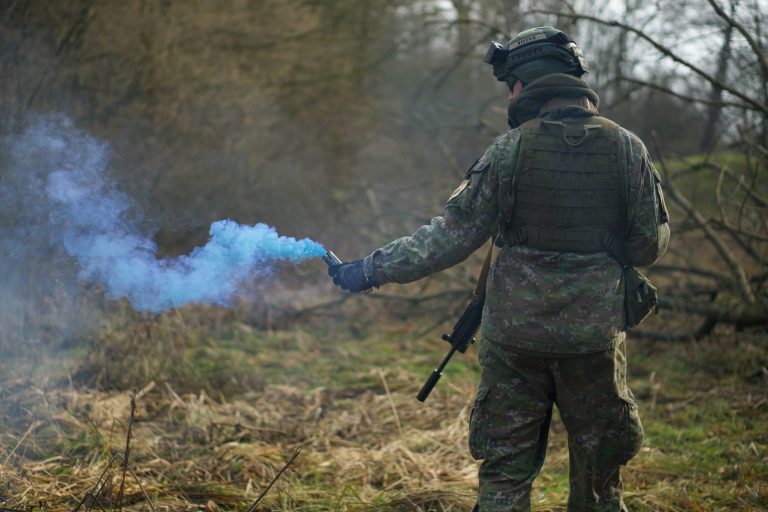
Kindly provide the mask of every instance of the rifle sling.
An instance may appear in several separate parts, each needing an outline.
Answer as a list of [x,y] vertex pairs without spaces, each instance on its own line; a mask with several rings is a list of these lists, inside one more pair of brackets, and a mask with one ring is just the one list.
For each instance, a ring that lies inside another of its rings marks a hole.
[[492,259],[492,255],[494,244],[492,238],[488,251],[483,264],[473,296],[474,299],[484,299],[486,291],[486,286],[487,282]]

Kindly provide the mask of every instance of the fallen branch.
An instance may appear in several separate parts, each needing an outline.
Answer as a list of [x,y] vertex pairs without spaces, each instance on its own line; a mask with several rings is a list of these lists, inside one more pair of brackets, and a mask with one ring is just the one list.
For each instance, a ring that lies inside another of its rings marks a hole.
[[696,331],[667,333],[643,330],[629,330],[629,337],[658,341],[676,342],[698,341],[711,333],[717,324],[722,323],[734,325],[737,329],[748,327],[768,325],[768,315],[764,313],[732,310],[723,310],[696,304],[690,301],[670,301],[662,298],[659,303],[659,309],[677,311],[706,316]]
[[659,301],[658,308],[705,316],[718,322],[732,324],[740,328],[762,325],[768,325],[768,315],[763,311],[746,311],[742,309],[721,309],[698,304],[689,300],[671,301],[662,297]]
[[711,271],[694,267],[688,267],[666,264],[654,264],[652,268],[652,272],[669,273],[686,273],[709,278],[721,282],[728,282],[728,277],[718,273]]
[[706,318],[700,326],[693,332],[664,333],[644,330],[633,330],[629,332],[629,337],[657,341],[675,342],[698,341],[711,333],[718,322],[710,318]]

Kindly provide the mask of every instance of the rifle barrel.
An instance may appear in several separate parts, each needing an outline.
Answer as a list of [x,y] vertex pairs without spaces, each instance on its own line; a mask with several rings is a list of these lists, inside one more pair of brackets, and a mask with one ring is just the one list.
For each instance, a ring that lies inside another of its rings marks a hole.
[[427,398],[442,376],[442,372],[456,351],[456,347],[452,347],[439,366],[432,373],[425,382],[417,396],[417,401],[424,403]]

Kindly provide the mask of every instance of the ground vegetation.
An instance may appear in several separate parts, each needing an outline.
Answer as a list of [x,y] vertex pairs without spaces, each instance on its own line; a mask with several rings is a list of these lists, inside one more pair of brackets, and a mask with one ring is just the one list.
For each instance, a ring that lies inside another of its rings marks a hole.
[[[166,255],[182,254],[205,241],[210,222],[229,217],[244,223],[267,222],[286,234],[312,237],[351,260],[437,216],[467,167],[506,126],[506,92],[481,61],[487,45],[533,25],[552,24],[573,33],[591,63],[588,80],[601,96],[600,112],[639,134],[650,148],[667,194],[673,238],[667,257],[646,272],[661,290],[660,312],[629,335],[629,381],[639,401],[646,430],[646,446],[625,470],[627,501],[632,511],[768,511],[768,294],[768,69],[765,0],[598,1],[490,0],[440,2],[407,0],[218,2],[124,2],[15,0],[0,5],[0,136],[18,132],[30,117],[53,112],[70,115],[78,127],[110,143],[115,186],[135,198],[144,224]],[[232,309],[194,305],[157,315],[135,314],[125,303],[108,301],[98,286],[82,287],[72,262],[44,244],[22,196],[4,197],[0,213],[0,508],[16,510],[215,510],[470,511],[478,468],[465,447],[467,421],[479,372],[474,349],[456,359],[425,406],[415,402],[415,393],[448,346],[438,338],[464,308],[483,255],[418,283],[354,297],[333,289],[319,260],[280,269],[271,281],[254,283]],[[535,511],[563,511],[567,492],[567,448],[562,423],[553,422],[548,461],[536,486]],[[6,154],[0,155],[0,185],[13,178]]]

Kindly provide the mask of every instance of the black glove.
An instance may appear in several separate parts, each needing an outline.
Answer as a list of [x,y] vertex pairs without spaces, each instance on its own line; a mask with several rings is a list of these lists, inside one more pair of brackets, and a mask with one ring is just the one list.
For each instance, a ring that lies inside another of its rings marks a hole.
[[375,282],[369,279],[365,276],[362,258],[337,265],[330,266],[328,269],[329,276],[333,278],[334,284],[345,290],[352,292],[360,292],[371,288],[377,286]]

